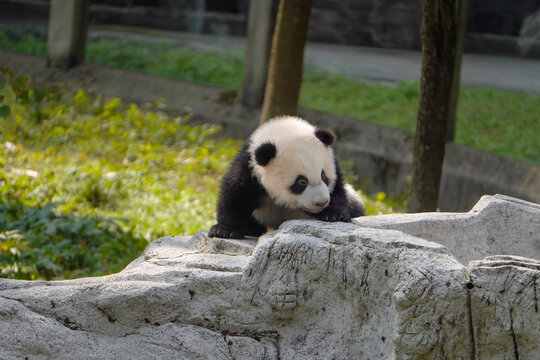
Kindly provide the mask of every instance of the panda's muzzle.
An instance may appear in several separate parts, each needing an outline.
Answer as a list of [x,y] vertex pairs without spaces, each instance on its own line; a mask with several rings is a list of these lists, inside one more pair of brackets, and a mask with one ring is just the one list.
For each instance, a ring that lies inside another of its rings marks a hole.
[[312,207],[308,208],[310,209],[304,209],[308,212],[314,214],[318,213],[325,209],[329,202],[327,199],[326,201],[322,202],[314,202]]
[[319,206],[314,204],[314,206],[309,208],[303,208],[303,210],[309,214],[316,214],[324,210],[326,206]]
[[315,214],[320,212],[325,209],[328,205],[330,201],[330,195],[327,186],[322,182],[316,184],[310,184],[301,196],[300,202],[304,211],[308,213]]
[[320,212],[325,209],[328,205],[329,204],[329,200],[328,200],[324,199],[326,200],[313,201],[312,206],[306,207],[303,209],[307,212],[312,214],[316,214]]

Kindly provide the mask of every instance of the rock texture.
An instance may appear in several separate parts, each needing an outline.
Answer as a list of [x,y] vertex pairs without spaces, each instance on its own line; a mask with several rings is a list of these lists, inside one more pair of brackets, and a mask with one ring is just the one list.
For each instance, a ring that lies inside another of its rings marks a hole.
[[438,213],[396,214],[357,218],[354,223],[366,227],[398,230],[408,234],[441,244],[447,247],[455,257],[465,264],[472,260],[479,260],[494,254],[507,254],[540,259],[540,205],[502,195],[486,195],[467,213]]
[[[308,221],[290,221],[274,232],[255,240],[208,239],[204,230],[191,237],[165,237],[152,242],[141,256],[120,273],[104,277],[52,282],[0,280],[0,359],[157,359],[168,358],[191,359],[506,359],[515,358],[532,359],[539,354],[540,321],[537,290],[540,286],[540,260],[509,255],[492,256],[463,265],[446,246],[395,230],[370,228],[359,221],[351,224]],[[540,217],[539,207],[505,198],[485,198],[477,207],[481,209],[510,209],[508,203],[519,204],[505,224],[512,224],[522,212]],[[470,222],[457,222],[446,213],[453,225],[443,225],[442,215],[432,214],[440,238],[470,231]],[[512,225],[516,231],[525,227],[538,233],[538,223]],[[485,210],[477,209],[468,214],[454,214],[464,218],[478,216]],[[505,227],[494,227],[496,234]],[[463,247],[475,241],[473,236]],[[388,223],[397,222],[386,217]]]
[[491,256],[484,260],[471,262],[468,273],[470,280],[468,286],[470,293],[471,322],[474,333],[476,359],[534,359],[540,357],[540,318],[538,306],[540,295],[538,291],[540,284],[540,261],[526,258],[507,256]]

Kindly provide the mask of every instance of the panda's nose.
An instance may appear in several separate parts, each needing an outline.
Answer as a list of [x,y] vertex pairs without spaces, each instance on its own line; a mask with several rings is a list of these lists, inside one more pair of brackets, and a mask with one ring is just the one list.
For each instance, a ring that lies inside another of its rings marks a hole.
[[319,207],[325,207],[329,202],[329,200],[326,200],[322,202],[314,202],[314,206],[315,205]]

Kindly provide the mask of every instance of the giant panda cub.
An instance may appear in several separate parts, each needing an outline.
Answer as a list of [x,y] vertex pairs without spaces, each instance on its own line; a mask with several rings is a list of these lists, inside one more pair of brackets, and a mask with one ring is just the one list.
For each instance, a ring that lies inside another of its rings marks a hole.
[[217,207],[217,224],[212,227],[209,233],[210,237],[235,238],[241,239],[245,236],[259,236],[271,228],[277,229],[283,221],[295,219],[315,219],[325,221],[341,221],[350,222],[352,218],[365,215],[363,204],[350,185],[344,183],[341,171],[335,158],[331,146],[336,138],[332,131],[318,128],[297,117],[286,116],[272,119],[259,127],[236,155],[221,183]]

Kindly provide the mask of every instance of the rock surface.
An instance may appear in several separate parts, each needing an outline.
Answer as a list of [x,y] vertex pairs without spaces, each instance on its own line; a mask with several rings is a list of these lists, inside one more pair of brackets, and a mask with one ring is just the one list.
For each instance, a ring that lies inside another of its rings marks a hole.
[[[380,216],[356,220],[352,224],[309,221],[290,221],[274,232],[255,240],[208,239],[204,230],[191,237],[166,237],[153,241],[141,256],[120,273],[103,277],[53,282],[0,280],[0,359],[245,359],[504,359],[515,358],[532,359],[540,353],[540,316],[538,310],[538,289],[540,285],[540,260],[512,255],[492,256],[463,265],[451,252],[457,250],[398,230],[384,229],[393,227],[428,238],[427,234],[437,233],[436,240],[458,238],[464,247],[483,241],[482,235],[473,235],[472,228],[490,229],[496,245],[513,233],[523,234],[523,246],[530,246],[529,255],[538,250],[539,206],[497,196],[484,198],[469,214],[419,214],[413,219]],[[470,232],[468,239],[460,238],[455,234]],[[476,250],[479,256],[484,252],[482,245]]]
[[540,259],[540,205],[533,203],[502,195],[486,195],[467,213],[436,213],[396,214],[358,218],[354,220],[356,224],[366,227],[398,230],[408,234],[441,244],[447,247],[455,257],[465,264],[472,260],[479,260],[494,254],[507,254]]

